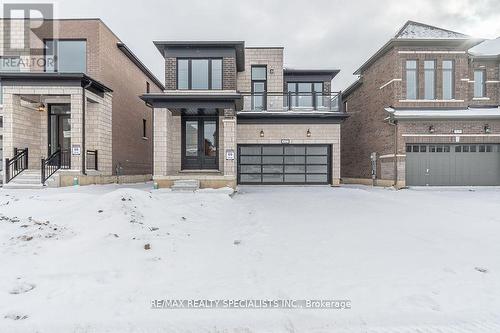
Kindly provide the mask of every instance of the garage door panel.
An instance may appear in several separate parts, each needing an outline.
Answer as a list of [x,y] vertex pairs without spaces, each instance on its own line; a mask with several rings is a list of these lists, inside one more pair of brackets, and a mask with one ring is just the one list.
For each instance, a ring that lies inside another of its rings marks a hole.
[[259,183],[264,184],[329,184],[331,176],[330,174],[331,166],[331,149],[329,145],[268,145],[238,145],[238,181],[241,185],[246,183],[251,184]]
[[406,157],[406,180],[408,185],[413,186],[427,185],[434,186],[451,186],[455,185],[462,186],[485,185],[500,185],[500,152],[498,144],[450,144],[444,145],[408,145]]

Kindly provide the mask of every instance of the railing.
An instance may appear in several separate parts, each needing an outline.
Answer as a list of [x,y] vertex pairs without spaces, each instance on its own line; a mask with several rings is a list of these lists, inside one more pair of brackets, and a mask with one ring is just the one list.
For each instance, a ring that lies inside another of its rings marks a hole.
[[60,149],[56,151],[46,159],[41,158],[41,183],[43,184],[56,172],[60,169],[70,169],[70,160],[71,156],[68,150],[60,150]]
[[98,151],[96,150],[87,150],[86,153],[86,168],[89,170],[98,170]]
[[322,93],[310,92],[305,93],[301,92],[290,92],[286,93],[276,92],[267,92],[265,93],[240,93],[243,97],[243,111],[311,111],[334,112],[343,112],[341,92]]
[[28,169],[28,148],[20,150],[16,148],[14,150],[14,155],[11,159],[7,158],[5,160],[5,165],[6,183],[8,183],[17,176],[25,170]]

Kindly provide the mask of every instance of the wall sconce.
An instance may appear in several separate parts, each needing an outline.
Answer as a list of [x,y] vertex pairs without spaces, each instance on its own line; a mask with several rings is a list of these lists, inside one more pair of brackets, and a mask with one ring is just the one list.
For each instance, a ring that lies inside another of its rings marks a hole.
[[274,70],[272,67],[269,71],[269,72],[272,76],[274,74]]
[[42,101],[42,96],[40,96],[40,101],[37,107],[37,111],[40,112],[44,112],[45,110],[45,106],[43,102]]
[[311,133],[310,129],[308,129],[306,135],[308,136],[306,137],[311,137],[312,134]]
[[430,128],[428,129],[429,133],[434,133],[435,131],[434,125],[433,127],[432,125],[428,127]]
[[491,129],[489,125],[487,124],[485,124],[484,127],[484,132],[485,134],[489,134],[491,133]]
[[260,137],[264,137],[264,135],[265,135],[263,130],[261,130],[260,133]]

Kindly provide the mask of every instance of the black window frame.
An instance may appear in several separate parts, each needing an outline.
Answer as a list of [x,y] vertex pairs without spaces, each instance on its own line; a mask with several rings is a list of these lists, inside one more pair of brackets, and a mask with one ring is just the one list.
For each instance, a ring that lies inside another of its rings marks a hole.
[[[454,100],[456,96],[455,93],[456,82],[455,81],[455,60],[453,59],[443,59],[441,63],[442,77],[442,99],[445,100]],[[444,73],[447,72],[451,72],[451,95],[450,99],[446,99],[444,95]],[[444,63],[448,61],[451,62],[451,68],[444,68]]]
[[[222,57],[179,57],[176,60],[176,90],[214,90],[219,91],[224,89],[224,63]],[[192,89],[192,60],[208,60],[208,88],[206,89],[200,88]],[[188,88],[179,88],[179,60],[188,60]],[[212,60],[221,60],[221,88],[212,88]]]
[[143,118],[142,121],[142,130],[143,136],[141,137],[146,138],[148,137],[147,134],[147,120]]
[[[44,72],[53,73],[60,73],[58,63],[57,59],[54,63],[54,71],[47,71],[47,50],[46,43],[49,41],[55,42],[54,45],[54,51],[55,55],[53,56],[57,56],[57,49],[56,45],[60,42],[71,41],[78,41],[85,42],[85,71],[82,73],[86,74],[88,71],[88,63],[89,59],[88,54],[88,40],[85,38],[46,38],[48,39],[43,39],[44,49],[43,53],[44,59]],[[64,72],[67,73],[71,73],[69,72]]]
[[[254,98],[256,93],[254,89],[254,83],[263,83],[264,85],[264,90],[263,92],[258,94],[262,94],[262,99],[263,99],[262,103],[263,107],[262,111],[267,109],[267,84],[268,78],[267,65],[263,65],[257,64],[259,65],[251,65],[250,71],[251,87],[251,109],[253,110],[255,109],[254,104]],[[254,67],[255,68],[264,68],[265,70],[266,75],[265,79],[253,79],[253,75],[252,77]]]
[[146,93],[150,93],[150,84],[147,80],[146,83]]

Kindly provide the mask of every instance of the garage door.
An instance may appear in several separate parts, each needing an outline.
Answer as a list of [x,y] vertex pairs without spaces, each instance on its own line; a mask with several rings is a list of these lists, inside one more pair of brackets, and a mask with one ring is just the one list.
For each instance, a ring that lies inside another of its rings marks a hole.
[[406,146],[406,184],[412,186],[471,186],[476,185],[480,186],[495,185],[500,185],[500,145],[490,144],[454,144],[450,145],[436,144],[425,145],[417,144]]
[[330,174],[331,166],[331,145],[238,145],[238,184],[329,184],[331,178]]

